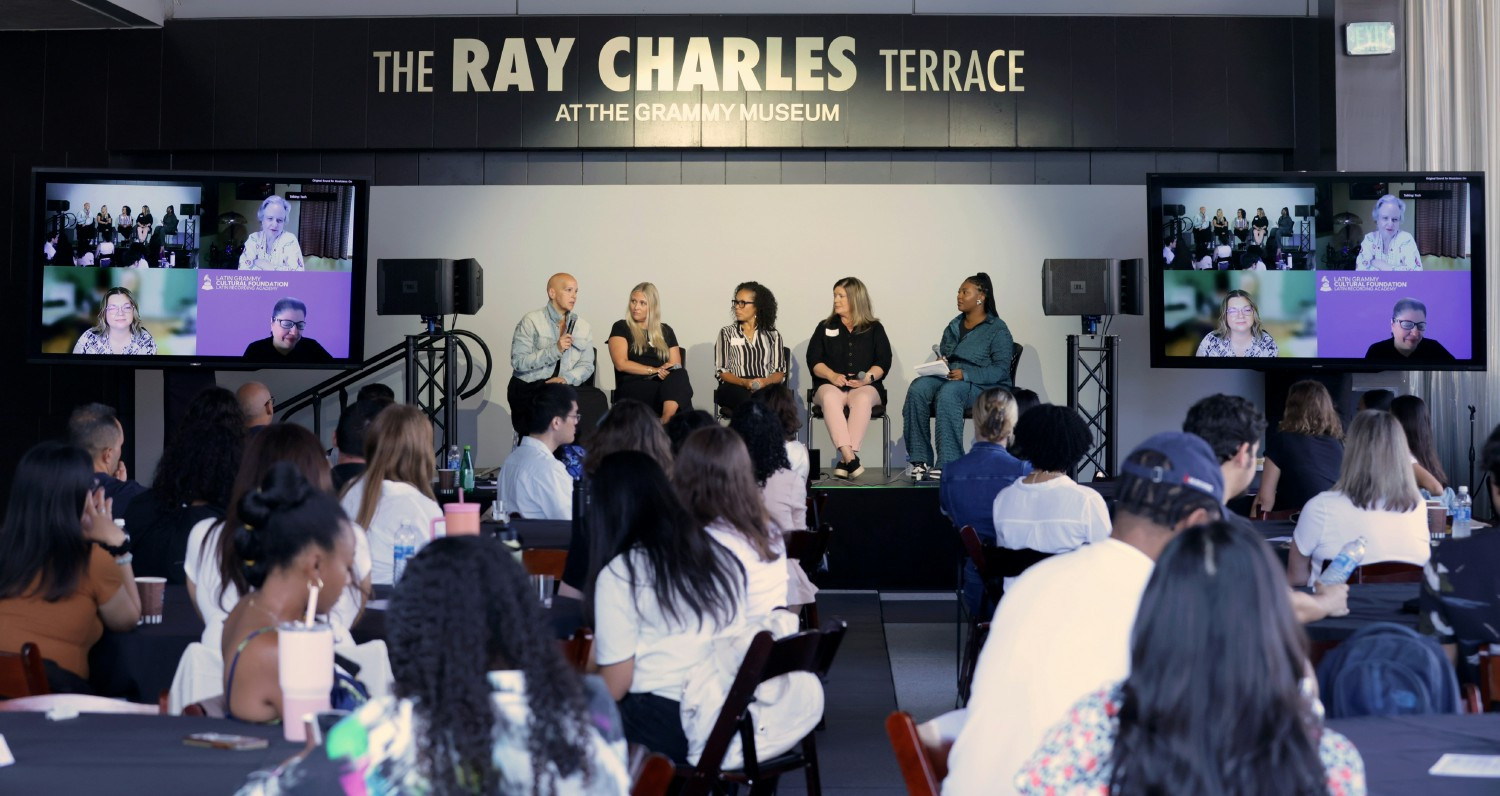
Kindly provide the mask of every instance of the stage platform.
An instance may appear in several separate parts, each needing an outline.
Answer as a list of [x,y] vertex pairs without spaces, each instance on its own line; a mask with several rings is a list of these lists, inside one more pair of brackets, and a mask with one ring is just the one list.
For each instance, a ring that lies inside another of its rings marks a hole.
[[894,469],[887,480],[879,467],[867,466],[866,472],[854,480],[832,478],[827,469],[811,486],[811,496],[827,496],[821,518],[834,528],[827,558],[828,570],[820,573],[813,579],[821,588],[893,590],[953,590],[961,548],[955,529],[939,509],[937,481],[912,482],[903,470]]

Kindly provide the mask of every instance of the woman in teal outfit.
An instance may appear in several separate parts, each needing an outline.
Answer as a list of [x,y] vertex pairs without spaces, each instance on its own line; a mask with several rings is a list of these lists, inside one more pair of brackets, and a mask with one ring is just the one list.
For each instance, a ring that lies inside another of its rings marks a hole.
[[[964,412],[982,391],[994,387],[1013,388],[1010,370],[1014,341],[1007,325],[998,317],[990,277],[981,271],[963,281],[957,295],[958,316],[949,323],[943,333],[939,351],[950,367],[946,376],[922,376],[913,381],[909,387],[903,412],[906,446],[914,480],[938,480],[944,465],[962,456]],[[934,460],[929,422],[936,418],[936,456]]]

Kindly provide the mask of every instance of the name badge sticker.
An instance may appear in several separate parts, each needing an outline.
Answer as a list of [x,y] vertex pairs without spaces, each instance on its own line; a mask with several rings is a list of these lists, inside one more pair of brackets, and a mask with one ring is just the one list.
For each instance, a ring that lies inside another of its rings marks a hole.
[[826,328],[825,326],[824,332],[826,337],[837,337],[839,333],[836,328]]
[[743,347],[747,342],[742,338],[737,338],[731,337],[729,342],[732,347]]

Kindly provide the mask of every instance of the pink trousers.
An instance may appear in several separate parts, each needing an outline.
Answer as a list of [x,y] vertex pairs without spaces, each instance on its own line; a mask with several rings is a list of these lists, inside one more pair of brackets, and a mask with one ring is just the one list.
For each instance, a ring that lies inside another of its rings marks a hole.
[[[872,408],[880,403],[879,393],[873,386],[867,385],[847,392],[831,384],[824,384],[815,393],[814,400],[823,410],[824,420],[835,448],[850,447],[857,453],[860,449],[861,441],[871,421]],[[843,412],[848,407],[848,418]]]

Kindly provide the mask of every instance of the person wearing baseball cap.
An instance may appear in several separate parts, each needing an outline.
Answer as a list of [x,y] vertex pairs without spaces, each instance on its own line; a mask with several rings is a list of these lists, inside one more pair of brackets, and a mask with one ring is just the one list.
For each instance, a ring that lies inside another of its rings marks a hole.
[[1142,593],[1163,548],[1182,529],[1221,517],[1225,484],[1218,457],[1204,439],[1184,432],[1165,432],[1149,438],[1126,457],[1117,483],[1113,529],[1109,538],[1051,558],[1032,567],[1007,591],[991,623],[990,640],[978,660],[966,720],[949,754],[949,774],[942,784],[945,796],[972,794],[1015,794],[1013,776],[1039,746],[1045,734],[1079,698],[1104,683],[1122,681],[1129,673],[1130,635]]

